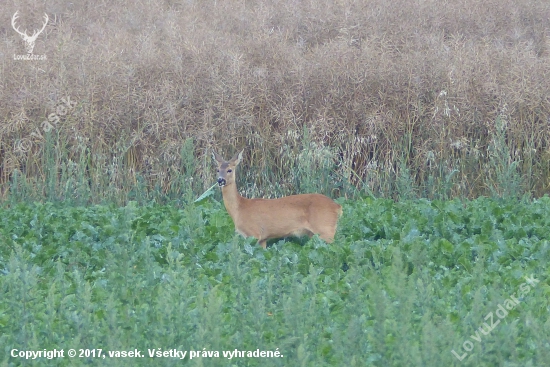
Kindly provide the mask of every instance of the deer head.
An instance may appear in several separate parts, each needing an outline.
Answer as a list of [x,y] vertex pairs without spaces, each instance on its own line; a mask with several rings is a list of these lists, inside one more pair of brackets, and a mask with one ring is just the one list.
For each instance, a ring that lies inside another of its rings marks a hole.
[[44,23],[41,29],[38,31],[35,30],[32,35],[33,36],[28,36],[25,29],[25,32],[23,32],[19,31],[15,24],[16,19],[20,16],[18,16],[18,11],[16,11],[12,18],[12,26],[17,33],[20,34],[23,39],[26,43],[25,46],[27,53],[32,53],[35,45],[35,42],[38,36],[45,28],[48,22],[49,18],[47,14],[44,15]]

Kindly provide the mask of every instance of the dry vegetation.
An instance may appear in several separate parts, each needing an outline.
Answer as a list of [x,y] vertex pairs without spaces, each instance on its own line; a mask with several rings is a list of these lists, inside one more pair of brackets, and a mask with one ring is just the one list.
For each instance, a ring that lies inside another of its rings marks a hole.
[[[207,187],[213,180],[209,150],[216,145],[227,155],[235,152],[230,147],[247,147],[246,165],[276,173],[273,177],[258,175],[252,179],[260,186],[283,182],[304,152],[304,132],[310,152],[329,152],[339,173],[362,189],[368,187],[379,194],[398,197],[402,179],[410,183],[410,194],[424,196],[444,195],[472,197],[491,193],[506,194],[504,186],[513,180],[522,191],[538,196],[548,191],[550,180],[550,1],[530,0],[388,1],[338,0],[316,1],[151,0],[116,2],[51,0],[45,5],[27,1],[6,0],[0,10],[2,45],[0,52],[0,184],[7,184],[16,169],[38,182],[47,175],[44,156],[46,135],[43,122],[51,116],[54,166],[60,172],[83,162],[89,183],[103,182],[123,190],[140,174],[148,186],[169,190],[177,173],[182,169],[180,148],[184,139],[193,138],[197,163],[195,176]],[[10,18],[19,9],[21,29],[37,28],[45,11],[51,21],[37,41],[34,54],[47,54],[47,61],[14,61],[13,54],[24,54],[24,43],[11,27]],[[67,109],[67,97],[77,103]]]

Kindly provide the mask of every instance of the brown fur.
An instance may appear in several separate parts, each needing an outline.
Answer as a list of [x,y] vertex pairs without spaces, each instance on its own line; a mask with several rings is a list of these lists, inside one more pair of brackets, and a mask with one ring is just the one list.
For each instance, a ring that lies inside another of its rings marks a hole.
[[319,194],[308,194],[294,195],[276,199],[248,199],[241,196],[238,192],[235,181],[235,173],[237,165],[241,162],[243,150],[227,162],[215,152],[213,155],[218,164],[218,181],[226,182],[222,187],[222,193],[225,206],[234,222],[236,231],[245,237],[254,236],[265,250],[268,239],[290,236],[298,236],[318,234],[324,240],[329,243],[333,241],[336,230],[338,219],[342,212],[341,206],[326,196]]

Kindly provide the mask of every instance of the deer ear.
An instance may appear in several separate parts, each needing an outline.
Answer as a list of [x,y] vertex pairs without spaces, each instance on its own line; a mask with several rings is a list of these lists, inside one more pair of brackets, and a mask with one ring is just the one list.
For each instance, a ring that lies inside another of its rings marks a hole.
[[240,153],[235,154],[235,156],[229,161],[232,163],[236,166],[237,165],[242,161],[242,155],[244,151],[244,149],[239,152]]
[[214,151],[212,151],[212,155],[213,159],[220,163],[224,162],[224,159]]

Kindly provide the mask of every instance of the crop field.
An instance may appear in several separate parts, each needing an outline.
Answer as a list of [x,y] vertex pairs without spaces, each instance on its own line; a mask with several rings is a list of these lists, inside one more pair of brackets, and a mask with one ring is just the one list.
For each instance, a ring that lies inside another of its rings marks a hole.
[[[538,0],[468,0],[443,2],[436,0],[324,0],[320,1],[282,0],[156,0],[111,2],[48,0],[9,0],[0,10],[5,46],[0,52],[0,200],[7,195],[4,188],[21,172],[31,181],[44,181],[52,171],[43,168],[46,161],[68,180],[88,180],[92,185],[125,194],[136,184],[165,191],[174,190],[187,156],[179,154],[183,140],[193,139],[194,182],[212,181],[210,151],[214,148],[228,154],[246,147],[245,162],[257,187],[254,196],[267,196],[305,192],[293,176],[308,163],[331,173],[331,190],[345,180],[361,190],[368,188],[377,196],[440,199],[503,195],[540,197],[550,192],[550,2]],[[19,31],[39,29],[46,14],[51,19],[36,41],[34,56],[46,56],[42,61],[15,60],[26,44],[9,22],[17,11]],[[414,185],[412,192],[402,192],[399,181],[406,176]],[[341,190],[330,197],[345,196]]]
[[[547,367],[550,360],[550,269],[550,1],[532,0],[393,1],[381,0],[227,0],[61,1],[7,0],[0,7],[2,46],[0,50],[0,366],[396,366]],[[211,157],[213,150],[226,159],[243,150],[237,182],[242,197],[270,198],[307,193],[323,194],[337,201],[344,209],[333,244],[316,237],[276,239],[263,250],[253,238],[240,238],[218,192],[194,202],[218,178]]]
[[[0,366],[155,365],[178,366],[543,366],[550,358],[550,323],[548,316],[550,242],[550,198],[521,201],[493,199],[434,201],[421,199],[396,203],[387,199],[367,199],[340,202],[344,209],[334,244],[328,245],[318,238],[273,240],[265,251],[252,240],[234,235],[233,223],[220,202],[210,199],[194,205],[111,205],[77,206],[58,203],[5,203],[0,210]],[[64,358],[25,360],[25,351],[48,351],[64,349]],[[66,356],[71,347],[78,354],[73,359]]]

